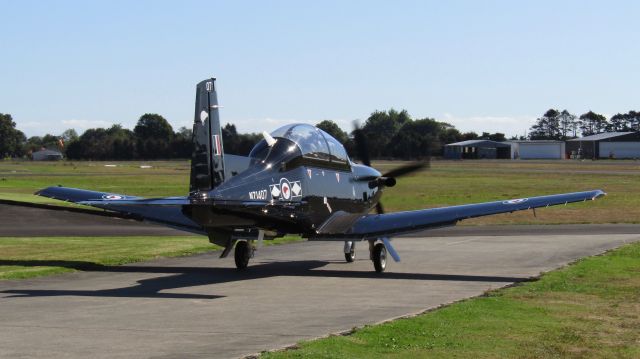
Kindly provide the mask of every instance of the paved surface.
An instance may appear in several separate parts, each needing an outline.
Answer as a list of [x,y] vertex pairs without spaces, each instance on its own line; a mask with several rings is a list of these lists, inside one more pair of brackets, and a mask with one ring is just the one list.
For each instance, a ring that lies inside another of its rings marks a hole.
[[[0,204],[0,237],[68,236],[179,236],[192,234],[158,225],[132,220],[98,216],[88,214]],[[495,226],[460,226],[437,229],[409,235],[410,237],[423,236],[435,237],[454,236],[503,236],[547,234],[559,234],[563,235],[582,234],[631,234],[640,233],[640,224],[604,224],[602,225],[559,225]]]
[[402,263],[389,263],[386,274],[375,274],[364,250],[359,251],[360,260],[350,264],[344,263],[341,243],[308,242],[263,248],[246,272],[237,272],[233,267],[233,259],[217,260],[214,254],[164,260],[31,280],[0,282],[0,357],[5,358],[219,358],[232,358],[279,347],[312,338],[421,311],[523,280],[566,264],[578,258],[599,253],[622,244],[640,240],[640,234],[582,235],[467,236],[461,237],[403,238],[394,242],[403,259]]
[[51,210],[2,204],[0,204],[0,237],[12,236],[17,237],[50,236],[163,236],[189,235],[189,233],[134,220],[106,217],[80,213],[76,213],[60,210]]

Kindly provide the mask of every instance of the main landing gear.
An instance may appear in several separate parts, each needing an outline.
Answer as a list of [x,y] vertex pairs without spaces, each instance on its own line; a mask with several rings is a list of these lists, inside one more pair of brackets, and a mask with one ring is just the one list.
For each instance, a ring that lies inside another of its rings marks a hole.
[[350,263],[355,261],[356,257],[355,248],[355,242],[351,241],[345,241],[344,252],[346,262]]
[[386,263],[387,251],[383,243],[376,243],[373,250],[372,255],[372,259],[374,266],[376,272],[381,273],[385,271],[386,267]]
[[[376,240],[369,240],[369,246],[370,258],[373,262],[375,271],[381,273],[385,271],[387,262],[387,254],[390,254],[394,261],[399,262],[401,259],[391,244],[388,238],[380,238]],[[356,259],[355,248],[355,242],[351,241],[345,241],[344,252],[345,258],[347,262],[352,262]]]
[[247,241],[243,240],[241,241],[237,241],[235,245],[234,257],[236,266],[237,268],[242,270],[247,268],[250,259],[253,257],[255,249],[254,249],[252,244]]

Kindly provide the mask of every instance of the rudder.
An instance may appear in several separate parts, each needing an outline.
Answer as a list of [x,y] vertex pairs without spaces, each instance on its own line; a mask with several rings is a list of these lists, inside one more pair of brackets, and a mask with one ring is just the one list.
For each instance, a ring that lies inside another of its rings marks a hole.
[[194,146],[191,162],[190,196],[206,197],[206,193],[221,184],[225,180],[224,163],[224,154],[216,90],[215,83],[216,78],[211,78],[197,84],[196,91],[195,109],[192,141]]

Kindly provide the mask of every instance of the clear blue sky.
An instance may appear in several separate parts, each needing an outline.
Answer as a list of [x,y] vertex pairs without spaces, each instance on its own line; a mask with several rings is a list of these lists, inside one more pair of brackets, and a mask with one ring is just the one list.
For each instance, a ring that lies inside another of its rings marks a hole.
[[240,131],[263,131],[291,121],[316,123],[325,119],[335,120],[346,130],[354,119],[365,119],[373,110],[406,109],[416,118],[431,117],[455,124],[459,129],[522,134],[548,107],[566,109],[578,115],[589,110],[607,115],[640,109],[640,27],[638,23],[639,1],[321,1],[310,2],[186,1],[0,1],[0,112],[12,114],[19,128],[28,135],[59,134],[66,128],[106,127],[115,122],[132,129],[141,114],[151,111],[165,116],[174,127],[191,126],[196,82],[211,76],[217,77],[222,121],[235,123]]

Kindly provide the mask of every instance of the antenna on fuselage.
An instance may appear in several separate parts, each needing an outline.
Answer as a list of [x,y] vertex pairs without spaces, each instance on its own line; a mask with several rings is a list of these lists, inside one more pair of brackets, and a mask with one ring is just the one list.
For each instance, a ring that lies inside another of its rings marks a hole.
[[265,131],[263,131],[262,134],[269,147],[271,147],[275,144],[277,140],[273,138],[270,134]]

